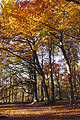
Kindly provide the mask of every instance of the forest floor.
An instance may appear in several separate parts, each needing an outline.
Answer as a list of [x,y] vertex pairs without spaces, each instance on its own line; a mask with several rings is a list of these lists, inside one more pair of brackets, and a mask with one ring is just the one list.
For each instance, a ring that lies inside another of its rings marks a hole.
[[70,105],[68,101],[57,101],[56,103],[52,103],[48,105],[43,102],[42,104],[42,102],[30,104],[0,104],[0,120],[80,120],[80,100],[78,100],[76,104],[72,106]]

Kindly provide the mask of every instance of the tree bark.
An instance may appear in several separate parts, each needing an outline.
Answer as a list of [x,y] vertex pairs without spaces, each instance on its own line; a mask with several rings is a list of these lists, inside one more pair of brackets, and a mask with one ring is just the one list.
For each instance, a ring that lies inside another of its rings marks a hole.
[[[34,89],[34,102],[38,102],[37,93],[37,80],[36,75],[35,64],[36,66],[35,62],[35,58],[34,53],[35,55],[35,50],[33,50],[33,63],[34,67],[33,70],[33,77],[34,81],[33,85]],[[35,42],[33,42],[33,45],[35,45]]]
[[13,104],[14,94],[14,87],[12,85],[12,102]]
[[14,102],[17,102],[17,87],[16,85],[15,91]]
[[[41,79],[41,101],[44,101],[44,97],[43,88],[43,81]],[[43,49],[42,51],[42,71],[43,69]]]
[[24,102],[24,90],[22,88],[22,102]]
[[8,91],[7,86],[7,80],[6,83],[6,104],[7,102],[7,98],[8,94],[7,96]]
[[50,102],[50,100],[48,92],[47,86],[45,82],[45,76],[43,71],[39,63],[38,57],[35,49],[33,53],[33,54],[35,58],[37,66],[38,66],[40,73],[43,79],[42,78],[43,83],[44,91],[48,102]]
[[56,74],[55,72],[55,74],[56,78],[59,90],[59,100],[62,100],[61,88],[60,85],[59,78]]
[[9,90],[9,104],[11,101],[10,97],[11,95],[11,77],[10,75],[10,79]]
[[49,60],[50,70],[50,74],[52,87],[52,96],[51,101],[54,102],[55,101],[54,92],[54,87],[53,74],[52,61],[51,57],[52,47],[52,45],[50,49],[49,47]]
[[74,93],[73,89],[72,80],[71,68],[71,64],[69,62],[66,52],[64,48],[63,41],[62,43],[63,39],[63,33],[61,33],[60,46],[61,49],[64,56],[67,69],[69,79],[70,89],[71,101],[70,99],[71,104],[74,104]]

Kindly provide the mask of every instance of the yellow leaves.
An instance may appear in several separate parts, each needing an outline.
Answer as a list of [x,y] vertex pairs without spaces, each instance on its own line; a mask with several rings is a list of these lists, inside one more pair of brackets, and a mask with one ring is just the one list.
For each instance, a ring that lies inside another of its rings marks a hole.
[[[7,66],[9,64],[9,62],[16,62],[18,61],[21,60],[18,57],[15,57],[15,56],[10,56],[7,58],[7,63],[6,63]],[[8,63],[8,64],[7,63]]]
[[80,66],[76,66],[76,68],[80,73]]
[[49,0],[49,2],[52,2],[52,0]]
[[16,1],[14,0],[2,0],[2,2],[7,3],[11,2],[14,3],[12,2],[16,3]]
[[[66,31],[71,30],[75,27],[75,24],[79,22],[79,9],[80,7],[71,3],[70,2],[67,6],[66,4],[67,4],[66,0],[62,0],[58,1],[54,0],[42,0],[44,1],[38,0],[34,0],[34,1],[30,3],[30,1],[21,1],[18,5],[15,0],[6,0],[3,2],[2,3],[4,7],[4,11],[2,15],[5,20],[1,20],[7,25],[5,25],[7,29],[4,31],[7,36],[15,35],[19,33],[20,32],[22,32],[25,36],[29,36],[30,37],[39,32],[39,33],[38,37],[42,38],[47,35],[45,34],[48,33],[51,29],[45,24],[49,25],[49,26],[61,31],[64,30]],[[33,49],[37,49],[37,47],[38,45],[34,46],[33,45]],[[43,32],[40,33],[41,28]],[[8,19],[5,18],[8,17]],[[25,6],[28,5],[27,7]],[[47,28],[49,29],[46,29]],[[47,30],[44,30],[45,29]]]
[[4,45],[0,44],[0,49],[4,48]]

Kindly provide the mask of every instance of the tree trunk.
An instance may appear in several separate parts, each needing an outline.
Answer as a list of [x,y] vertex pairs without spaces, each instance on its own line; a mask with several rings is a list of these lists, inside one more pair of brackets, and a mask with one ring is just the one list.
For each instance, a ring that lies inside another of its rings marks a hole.
[[10,75],[10,79],[9,90],[9,104],[11,101],[11,96],[10,98],[11,94],[11,77]]
[[43,81],[41,81],[41,101],[44,101],[44,97],[43,90]]
[[71,93],[71,102],[70,100],[71,104],[74,104],[74,95],[72,82],[72,77],[71,72],[69,75],[68,73],[69,79],[69,81]]
[[37,93],[37,82],[36,73],[34,69],[34,84],[33,82],[34,88],[34,102],[38,102]]
[[6,104],[7,102],[7,88],[5,89],[6,93]]
[[17,87],[16,85],[15,91],[14,102],[17,102]]
[[33,62],[34,66],[33,71],[33,77],[34,81],[33,85],[34,89],[34,102],[38,102],[37,93],[37,80],[36,76],[35,63],[35,58],[34,53],[35,51],[33,49]]
[[40,72],[40,76],[41,75],[43,79],[42,78],[44,90],[47,100],[47,102],[50,102],[50,100],[48,92],[47,86],[45,82],[45,76],[43,71],[39,63],[38,57],[36,52],[35,49],[33,54],[35,58],[37,66],[38,66]]
[[[52,96],[51,101],[54,102],[55,101],[54,92],[54,86],[53,75],[53,71],[52,64],[51,60],[52,62],[51,57],[52,48],[50,48],[49,51],[49,60],[50,70],[50,74],[52,87]],[[51,47],[52,47],[52,46],[51,45]]]
[[72,82],[72,78],[71,69],[71,65],[68,59],[66,52],[64,48],[63,41],[62,43],[63,39],[63,33],[61,33],[60,47],[64,56],[67,69],[69,79],[70,89],[71,101],[70,99],[71,104],[74,104],[74,94]]
[[59,76],[56,75],[56,72],[55,74],[58,86],[59,92],[59,100],[62,100],[61,89],[59,80]]
[[[44,97],[43,88],[43,81],[41,79],[41,101],[44,101]],[[42,51],[42,71],[43,69],[43,49]]]
[[14,87],[12,85],[12,102],[13,104],[14,94]]
[[22,88],[22,102],[24,102],[24,90]]

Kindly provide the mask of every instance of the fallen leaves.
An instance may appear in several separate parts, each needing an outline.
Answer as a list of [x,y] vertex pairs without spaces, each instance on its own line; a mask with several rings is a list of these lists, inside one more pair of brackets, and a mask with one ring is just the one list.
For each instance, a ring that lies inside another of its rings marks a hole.
[[44,117],[44,120],[52,120],[53,117],[54,119],[55,120],[64,120],[62,119],[69,120],[74,120],[73,118],[75,118],[75,120],[78,120],[80,119],[80,102],[76,105],[74,105],[74,107],[68,104],[66,103],[68,102],[61,101],[63,102],[59,101],[61,102],[57,102],[54,104],[47,105],[44,103],[40,103],[42,102],[31,104],[1,104],[0,107],[0,114],[4,116],[8,116],[10,118],[14,120],[15,117],[15,120],[28,120],[26,119],[30,120],[34,119],[35,120],[43,120]]

